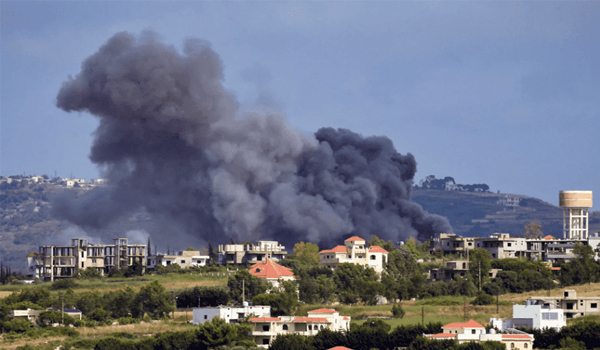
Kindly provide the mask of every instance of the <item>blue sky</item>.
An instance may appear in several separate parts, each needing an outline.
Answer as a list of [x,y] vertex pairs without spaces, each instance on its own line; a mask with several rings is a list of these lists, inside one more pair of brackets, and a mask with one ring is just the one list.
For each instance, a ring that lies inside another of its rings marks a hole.
[[147,28],[156,31],[165,42],[180,50],[186,38],[200,38],[208,41],[224,63],[225,87],[238,98],[242,110],[262,108],[283,112],[291,125],[305,132],[314,132],[321,127],[342,127],[366,135],[385,135],[391,139],[400,153],[412,152],[418,163],[417,182],[428,175],[452,176],[460,183],[487,183],[493,191],[531,195],[557,205],[559,190],[592,190],[600,197],[598,132],[600,123],[600,2],[215,2],[109,1],[21,2],[1,1],[0,175],[43,174],[92,179],[101,176],[88,157],[97,120],[88,114],[67,113],[56,108],[56,96],[64,80],[80,71],[81,62],[117,32],[126,31],[138,34]]

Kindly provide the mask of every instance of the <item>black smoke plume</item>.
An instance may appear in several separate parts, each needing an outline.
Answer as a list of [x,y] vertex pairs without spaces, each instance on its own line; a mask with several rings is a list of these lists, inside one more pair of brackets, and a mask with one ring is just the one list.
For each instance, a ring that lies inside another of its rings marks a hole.
[[[237,242],[276,239],[286,244],[304,240],[324,244],[339,243],[344,236],[354,234],[368,239],[373,235],[395,241],[415,236],[422,240],[438,232],[452,232],[447,219],[426,212],[409,198],[416,169],[415,157],[397,153],[387,137],[365,137],[344,129],[322,128],[314,135],[303,135],[287,124],[282,115],[248,112],[240,114],[236,99],[222,87],[222,63],[206,41],[188,40],[182,54],[160,42],[154,33],[146,32],[137,38],[127,33],[116,34],[94,54],[83,62],[81,73],[64,83],[57,97],[57,106],[66,111],[87,111],[100,119],[89,158],[102,169],[111,186],[94,190],[77,198],[62,197],[54,203],[55,213],[85,229],[101,229],[122,216],[144,210],[172,231],[180,231],[204,241],[222,242],[232,236]],[[164,231],[163,241],[170,234]]]

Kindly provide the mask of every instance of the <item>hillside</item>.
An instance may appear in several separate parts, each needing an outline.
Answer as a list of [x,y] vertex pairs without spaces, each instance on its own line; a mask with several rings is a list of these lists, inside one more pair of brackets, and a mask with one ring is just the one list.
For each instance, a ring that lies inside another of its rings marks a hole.
[[[422,205],[424,209],[430,212],[447,217],[450,221],[455,233],[465,236],[477,236],[484,237],[496,232],[509,233],[514,236],[524,233],[524,226],[532,222],[542,223],[542,232],[557,237],[562,237],[562,227],[563,213],[561,208],[535,198],[523,195],[507,194],[500,194],[485,192],[471,192],[418,189],[412,192],[412,199]],[[590,212],[590,231],[597,232],[600,228],[600,212]]]
[[[18,177],[0,179],[0,261],[16,270],[25,271],[25,256],[32,251],[37,251],[39,246],[45,244],[69,244],[69,239],[82,234],[75,226],[63,220],[57,220],[52,217],[50,199],[61,191],[85,192],[94,187],[88,183],[80,186],[67,187],[66,182],[60,179],[39,179],[35,181],[33,177]],[[455,233],[466,236],[486,236],[495,232],[505,232],[515,235],[523,233],[523,227],[530,222],[541,222],[543,233],[562,238],[562,209],[538,199],[522,195],[511,195],[482,192],[449,191],[429,189],[413,189],[412,199],[423,206],[426,211],[448,217]],[[121,219],[100,234],[108,240],[118,237],[131,230],[144,230],[150,233],[154,223],[148,214],[142,212]],[[593,232],[600,230],[600,212],[591,212],[590,217],[590,227]]]

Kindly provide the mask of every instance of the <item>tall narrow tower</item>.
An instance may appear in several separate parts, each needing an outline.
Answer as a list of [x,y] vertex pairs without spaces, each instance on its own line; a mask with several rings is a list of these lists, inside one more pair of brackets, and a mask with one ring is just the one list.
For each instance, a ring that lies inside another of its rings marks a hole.
[[562,209],[563,207],[563,239],[573,239],[588,240],[588,216],[589,208],[593,206],[592,201],[592,191],[560,191],[559,196],[559,204]]

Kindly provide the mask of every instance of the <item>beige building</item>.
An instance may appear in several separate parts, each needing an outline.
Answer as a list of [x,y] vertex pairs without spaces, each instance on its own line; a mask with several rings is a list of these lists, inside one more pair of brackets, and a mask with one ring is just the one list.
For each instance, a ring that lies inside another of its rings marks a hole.
[[343,246],[339,245],[332,249],[326,250],[319,252],[319,265],[334,269],[341,264],[348,263],[361,265],[372,268],[380,275],[383,270],[384,266],[387,262],[388,252],[384,249],[378,246],[367,247],[365,240],[354,235],[353,237],[346,239]]
[[496,259],[517,258],[522,256],[526,256],[528,246],[525,238],[512,237],[507,233],[493,233],[487,238],[474,238],[475,248],[482,248],[489,251],[492,259]]
[[145,270],[146,262],[146,246],[139,244],[128,244],[128,238],[116,238],[113,244],[108,245],[98,244],[88,244],[88,239],[72,239],[72,244],[69,246],[41,246],[35,260],[35,275],[44,280],[53,281],[58,278],[76,277],[79,271],[90,268],[98,270],[102,275],[106,274],[113,268],[118,268],[132,266],[139,263]]
[[562,297],[552,297],[548,296],[544,297],[532,297],[528,299],[527,303],[530,304],[540,305],[546,309],[552,310],[553,309],[562,309],[566,318],[573,318],[591,315],[600,315],[600,297],[577,297],[576,290],[564,290]]
[[476,238],[470,237],[465,237],[459,236],[453,233],[441,233],[429,241],[429,251],[433,253],[437,251],[441,251],[445,255],[450,255],[448,254],[467,256],[469,250],[472,250],[475,246],[474,242]]
[[257,245],[251,244],[236,244],[218,245],[218,265],[231,264],[252,264],[269,259],[277,262],[283,259],[287,254],[284,246],[275,241],[258,241]]
[[159,254],[151,255],[147,257],[147,269],[154,269],[159,265],[163,266],[167,266],[171,264],[178,264],[182,268],[186,268],[204,266],[206,265],[209,259],[209,255],[201,255],[200,251],[194,250],[185,250],[173,255],[165,254]]
[[445,267],[441,268],[434,268],[429,271],[429,278],[434,281],[448,281],[456,278],[457,277],[464,277],[468,275],[469,269],[469,264],[467,260],[449,260],[444,262]]
[[251,330],[250,335],[252,339],[259,347],[268,348],[271,342],[280,334],[298,334],[304,336],[313,336],[323,329],[328,329],[332,331],[349,331],[350,327],[350,317],[346,316],[340,316],[339,312],[333,309],[320,309],[309,311],[307,317],[301,316],[260,317],[251,318],[247,321],[251,324]]

